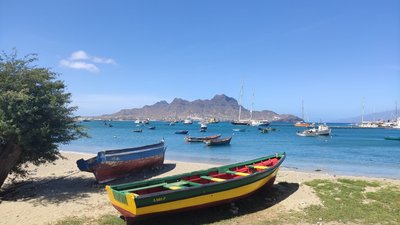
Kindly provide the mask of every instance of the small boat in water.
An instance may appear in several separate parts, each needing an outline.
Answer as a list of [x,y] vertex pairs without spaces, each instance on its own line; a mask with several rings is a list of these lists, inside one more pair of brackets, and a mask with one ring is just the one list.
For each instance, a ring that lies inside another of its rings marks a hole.
[[229,137],[225,138],[215,139],[205,140],[204,143],[208,146],[214,146],[225,145],[229,145],[232,138],[233,137]]
[[134,172],[144,168],[163,165],[166,148],[166,146],[163,139],[159,143],[143,146],[123,149],[109,150],[98,152],[97,156],[86,160],[80,159],[76,162],[79,169],[86,172],[91,172],[95,175],[96,179],[99,183],[103,183],[120,178],[124,177]]
[[387,136],[383,138],[386,140],[395,140],[400,141],[400,136]]
[[187,134],[188,132],[188,130],[178,130],[180,131],[175,131],[175,134]]
[[247,130],[244,128],[235,128],[231,130],[234,130],[232,131],[239,132],[244,132]]
[[201,123],[200,126],[200,132],[206,132],[207,128],[207,124],[203,123]]
[[294,126],[299,127],[309,127],[313,126],[309,123],[307,123],[303,121],[299,122],[296,122],[294,125]]
[[191,137],[189,136],[185,137],[185,141],[188,142],[202,142],[207,140],[216,139],[220,137],[221,135],[222,134],[219,134],[210,136],[202,137]]
[[250,121],[239,120],[237,121],[232,121],[231,124],[234,125],[244,125],[249,126],[250,125]]
[[140,133],[144,130],[141,129],[137,129],[133,130],[133,132]]
[[309,129],[302,131],[298,131],[295,133],[299,136],[308,137],[313,137],[318,136],[317,131],[317,129],[315,128],[311,128],[313,129]]
[[139,218],[174,212],[204,208],[225,203],[228,203],[247,196],[262,188],[272,186],[276,177],[280,166],[286,158],[285,152],[248,161],[197,171],[167,177],[116,185],[106,186],[106,190],[109,198],[112,204],[121,214],[127,224],[132,224]]
[[155,126],[151,126],[149,127],[148,128],[148,129],[153,130],[155,130],[156,127]]
[[331,132],[331,129],[325,124],[321,124],[320,126],[319,124],[317,131],[317,135],[320,135],[329,136]]
[[299,136],[313,137],[316,136],[329,136],[331,132],[331,130],[327,125],[323,124],[322,124],[317,127],[319,128],[313,128],[302,131],[298,131],[296,134]]

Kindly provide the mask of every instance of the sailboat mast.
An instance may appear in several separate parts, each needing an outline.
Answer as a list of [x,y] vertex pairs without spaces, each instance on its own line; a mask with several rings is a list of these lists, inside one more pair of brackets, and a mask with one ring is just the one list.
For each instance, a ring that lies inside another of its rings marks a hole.
[[243,88],[243,82],[242,82],[240,94],[239,103],[239,116],[238,121],[242,120],[241,119],[241,114],[242,102]]
[[254,90],[253,93],[252,104],[250,114],[250,120],[252,120],[253,109],[254,105]]
[[364,118],[363,120],[364,116],[364,112],[365,108],[364,102],[364,98],[363,97],[362,104],[362,113],[361,122],[362,124],[364,122]]
[[302,117],[303,123],[305,121],[304,118],[304,101],[302,98]]

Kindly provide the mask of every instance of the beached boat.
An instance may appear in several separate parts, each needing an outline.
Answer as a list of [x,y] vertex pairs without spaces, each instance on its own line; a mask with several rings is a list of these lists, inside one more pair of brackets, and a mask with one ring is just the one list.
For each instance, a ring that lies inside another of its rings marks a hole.
[[121,213],[127,224],[131,224],[138,218],[174,212],[203,208],[230,202],[247,196],[264,187],[272,187],[280,167],[286,156],[285,152],[260,158],[244,162],[198,171],[191,172],[168,177],[117,185],[106,186],[106,190],[109,198],[113,206]]
[[188,132],[188,130],[178,130],[180,131],[175,131],[175,134],[187,134]]
[[386,140],[395,140],[400,141],[400,136],[387,136],[383,138]]
[[123,149],[102,151],[98,152],[97,156],[86,160],[80,159],[76,162],[78,167],[82,171],[95,173],[94,174],[99,183],[103,183],[129,175],[131,173],[147,167],[155,167],[163,165],[166,148],[164,141],[162,139],[159,143],[143,146]]
[[213,139],[209,140],[205,140],[204,143],[209,146],[213,146],[226,145],[230,144],[230,142],[232,138],[233,137],[226,137],[228,138]]
[[220,137],[221,135],[222,134],[219,134],[210,136],[202,137],[191,137],[189,136],[185,137],[185,141],[188,142],[202,142],[207,140],[216,139]]

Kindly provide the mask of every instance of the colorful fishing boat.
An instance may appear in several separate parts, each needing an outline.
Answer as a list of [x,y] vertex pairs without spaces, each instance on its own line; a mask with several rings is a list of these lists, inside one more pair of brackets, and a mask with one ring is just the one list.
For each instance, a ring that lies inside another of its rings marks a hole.
[[203,142],[207,140],[216,139],[220,137],[221,135],[222,134],[219,134],[210,136],[202,137],[191,137],[189,136],[185,137],[185,141],[188,142]]
[[76,162],[79,169],[86,172],[92,172],[95,176],[98,183],[103,183],[120,178],[124,177],[134,172],[144,168],[155,167],[163,165],[166,148],[166,146],[163,139],[159,143],[138,147],[114,150],[110,150],[98,152],[97,156],[86,160],[80,159]]
[[230,142],[232,138],[233,137],[229,137],[225,138],[222,138],[207,140],[204,141],[205,144],[209,146],[213,146],[226,145],[230,144]]
[[133,223],[137,218],[201,208],[230,202],[248,196],[263,187],[272,187],[279,168],[286,156],[285,152],[260,158],[244,162],[198,171],[168,177],[117,185],[106,186],[108,196],[113,206],[121,213],[127,224]]

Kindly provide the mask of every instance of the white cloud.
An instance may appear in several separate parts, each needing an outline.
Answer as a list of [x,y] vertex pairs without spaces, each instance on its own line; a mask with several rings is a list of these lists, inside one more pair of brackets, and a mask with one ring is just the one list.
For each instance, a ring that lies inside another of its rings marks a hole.
[[63,59],[59,61],[60,66],[68,68],[82,70],[86,70],[90,72],[99,72],[100,70],[97,64],[110,64],[115,65],[116,63],[114,59],[110,58],[104,58],[96,56],[91,56],[84,51],[83,50],[79,50],[72,53],[68,59]]
[[73,52],[70,57],[69,59],[72,61],[77,60],[85,60],[89,59],[89,57],[87,53],[85,51],[79,50],[80,51]]
[[87,63],[82,61],[69,61],[64,59],[60,61],[60,65],[64,67],[75,69],[88,70],[86,71],[93,72],[98,72],[100,71],[98,67],[95,65],[91,63]]

